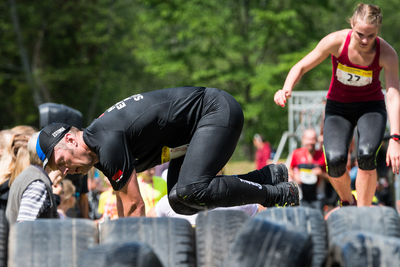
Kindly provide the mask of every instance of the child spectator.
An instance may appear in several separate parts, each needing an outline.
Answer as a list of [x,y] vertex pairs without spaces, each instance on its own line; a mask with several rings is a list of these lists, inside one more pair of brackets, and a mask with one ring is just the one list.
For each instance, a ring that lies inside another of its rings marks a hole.
[[157,176],[154,176],[155,172],[155,167],[147,170],[143,172],[138,175],[138,181],[141,195],[142,195],[145,205],[145,213],[154,208],[157,203],[163,196],[167,194],[167,185],[166,181],[162,178]]
[[65,219],[69,218],[66,214],[68,210],[69,209],[75,206],[76,199],[75,195],[76,197],[75,187],[71,181],[67,179],[66,179],[61,182],[62,187],[62,191],[60,197],[61,201],[59,207],[58,205],[57,211],[61,219]]
[[118,219],[117,203],[115,191],[113,189],[109,180],[105,177],[104,176],[104,180],[107,185],[108,189],[100,195],[98,210],[98,213],[103,215],[100,219],[100,221]]

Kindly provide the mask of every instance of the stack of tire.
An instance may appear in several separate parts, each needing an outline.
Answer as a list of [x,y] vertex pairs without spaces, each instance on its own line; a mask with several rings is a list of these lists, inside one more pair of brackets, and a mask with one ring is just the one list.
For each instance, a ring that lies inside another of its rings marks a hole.
[[162,267],[213,267],[221,266],[225,267],[292,266],[330,266],[368,267],[373,266],[400,266],[400,219],[397,211],[389,207],[343,207],[331,214],[326,221],[318,210],[302,207],[294,208],[270,208],[251,218],[244,212],[236,210],[216,210],[203,212],[198,215],[195,229],[185,219],[171,218],[126,218],[105,222],[99,229],[93,221],[83,219],[61,220],[39,220],[11,225],[7,243],[8,227],[3,214],[0,213],[0,266],[34,266],[47,267],[81,266],[112,267],[117,266]]

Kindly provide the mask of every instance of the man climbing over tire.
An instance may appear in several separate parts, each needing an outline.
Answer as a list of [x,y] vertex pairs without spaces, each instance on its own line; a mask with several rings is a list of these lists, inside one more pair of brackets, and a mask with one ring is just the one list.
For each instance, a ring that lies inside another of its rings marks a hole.
[[58,169],[65,174],[86,173],[93,166],[102,171],[108,178],[117,194],[117,204],[119,217],[144,215],[144,204],[139,191],[136,173],[140,172],[170,160],[167,182],[169,202],[176,213],[189,215],[207,209],[257,203],[267,207],[276,206],[299,206],[299,192],[296,184],[287,182],[287,170],[285,165],[268,165],[261,169],[243,175],[225,176],[216,176],[233,154],[243,127],[243,112],[238,102],[226,92],[215,88],[195,87],[180,87],[154,91],[131,96],[115,104],[92,122],[90,126],[82,131],[65,124],[52,124],[44,128],[40,133],[37,145],[37,154],[53,171]]

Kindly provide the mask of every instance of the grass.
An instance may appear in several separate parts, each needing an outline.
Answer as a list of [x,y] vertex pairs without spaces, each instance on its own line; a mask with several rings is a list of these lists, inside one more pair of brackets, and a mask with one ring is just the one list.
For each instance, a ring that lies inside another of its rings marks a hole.
[[255,164],[255,162],[251,161],[229,161],[226,166],[224,170],[224,174],[229,175],[239,174],[243,174],[247,173],[256,169]]

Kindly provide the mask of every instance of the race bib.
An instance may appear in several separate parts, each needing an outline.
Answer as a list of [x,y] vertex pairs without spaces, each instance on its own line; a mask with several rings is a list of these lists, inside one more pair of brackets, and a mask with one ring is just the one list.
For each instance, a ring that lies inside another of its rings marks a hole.
[[355,86],[364,86],[372,83],[372,74],[373,74],[372,70],[368,70],[368,71],[355,68],[348,67],[343,65],[339,62],[338,65],[336,73],[337,80],[346,85]]
[[300,173],[300,178],[302,183],[305,184],[313,184],[317,183],[318,177],[312,173],[311,169],[301,169],[303,168],[299,169]]
[[187,144],[174,148],[170,148],[166,146],[163,147],[161,156],[161,160],[162,164],[168,162],[172,159],[178,158],[186,154],[189,144]]

